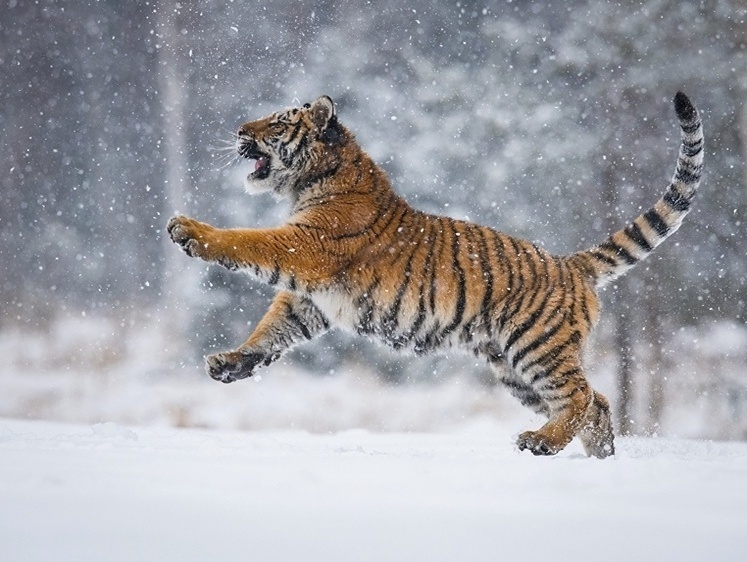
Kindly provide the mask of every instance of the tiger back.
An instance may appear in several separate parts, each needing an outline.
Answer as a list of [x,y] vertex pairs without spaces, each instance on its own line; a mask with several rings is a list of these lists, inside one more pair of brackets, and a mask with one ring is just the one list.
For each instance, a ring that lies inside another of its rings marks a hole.
[[236,349],[206,357],[209,376],[226,383],[251,376],[259,367],[269,365],[292,347],[337,326],[380,341],[394,349],[425,354],[458,347],[485,359],[508,390],[525,405],[549,418],[541,428],[519,434],[517,446],[538,455],[556,454],[578,435],[588,455],[604,458],[614,453],[614,437],[608,400],[589,386],[582,365],[583,347],[599,314],[598,287],[633,267],[679,227],[698,186],[702,169],[703,137],[700,116],[688,98],[679,92],[674,100],[683,138],[674,176],[664,195],[652,208],[596,247],[567,256],[554,256],[531,243],[484,226],[416,211],[394,192],[387,177],[339,121],[333,101],[325,95],[301,108],[294,108],[242,125],[237,134],[237,153],[255,163],[245,182],[248,192],[268,192],[291,201],[291,215],[283,225],[264,229],[220,229],[184,216],[173,217],[166,226],[170,236],[188,255],[249,273],[279,290],[269,309],[247,341]]

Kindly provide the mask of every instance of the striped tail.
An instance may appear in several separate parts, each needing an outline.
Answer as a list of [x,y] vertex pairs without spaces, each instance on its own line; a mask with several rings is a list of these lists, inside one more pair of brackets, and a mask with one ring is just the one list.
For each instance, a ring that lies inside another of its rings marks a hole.
[[572,256],[585,262],[590,266],[598,288],[619,277],[649,255],[658,246],[678,229],[688,212],[700,182],[703,163],[703,153],[704,141],[700,114],[685,94],[678,92],[674,99],[674,107],[680,122],[681,132],[681,144],[676,167],[672,180],[663,196],[655,203],[653,207],[638,217],[629,225],[613,234],[599,245]]

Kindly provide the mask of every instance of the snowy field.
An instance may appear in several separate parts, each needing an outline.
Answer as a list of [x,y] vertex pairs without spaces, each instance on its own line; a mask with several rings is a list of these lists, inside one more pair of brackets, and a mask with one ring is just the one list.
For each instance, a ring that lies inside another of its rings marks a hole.
[[[309,376],[280,361],[252,380],[227,386],[210,381],[194,364],[169,371],[155,362],[164,346],[156,334],[144,332],[116,355],[111,326],[88,323],[67,326],[48,338],[9,333],[0,338],[0,351],[7,361],[0,370],[0,561],[197,561],[212,560],[287,561],[371,561],[592,560],[747,560],[747,443],[680,438],[701,437],[731,426],[741,436],[743,420],[719,405],[720,393],[689,393],[672,402],[658,438],[618,438],[616,457],[602,461],[585,457],[577,441],[554,458],[536,458],[513,447],[516,435],[543,422],[500,388],[490,388],[456,372],[437,383],[388,385],[359,365],[340,367],[334,376]],[[614,389],[603,371],[594,375],[594,384],[613,397]],[[740,364],[713,363],[713,372],[736,373]],[[715,347],[700,337],[698,354]],[[735,339],[720,335],[719,339],[734,350]],[[691,369],[708,373],[701,364]]]
[[467,423],[454,430],[425,433],[350,431],[316,434],[293,430],[239,431],[128,427],[111,423],[84,425],[0,419],[0,561],[254,560],[258,561],[509,560],[745,560],[747,549],[747,444],[640,438],[619,439],[617,456],[603,461],[585,458],[577,442],[554,458],[535,458],[512,447],[513,435],[523,428],[489,419]]

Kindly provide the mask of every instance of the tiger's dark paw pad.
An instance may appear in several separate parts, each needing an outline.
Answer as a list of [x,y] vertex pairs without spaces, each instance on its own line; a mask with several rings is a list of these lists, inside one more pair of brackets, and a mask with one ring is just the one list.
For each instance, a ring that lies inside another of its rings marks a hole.
[[527,450],[538,456],[547,456],[556,454],[561,449],[556,449],[547,439],[537,432],[527,431],[519,435],[517,441],[517,445],[520,451]]
[[254,368],[259,364],[267,361],[267,356],[260,353],[247,353],[239,351],[231,351],[210,355],[206,357],[206,370],[210,377],[217,381],[228,383],[232,382],[252,376]]

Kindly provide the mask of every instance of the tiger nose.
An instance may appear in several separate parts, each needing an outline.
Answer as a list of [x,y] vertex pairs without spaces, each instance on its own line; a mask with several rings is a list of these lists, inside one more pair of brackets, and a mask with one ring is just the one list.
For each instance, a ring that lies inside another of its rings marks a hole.
[[249,134],[249,127],[246,125],[248,124],[244,124],[239,127],[237,132],[237,136],[245,136]]

